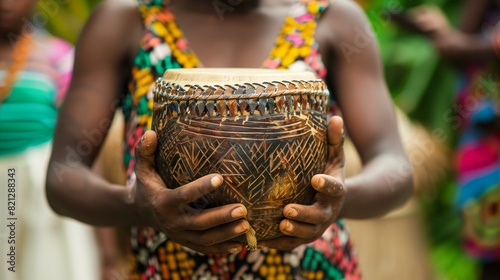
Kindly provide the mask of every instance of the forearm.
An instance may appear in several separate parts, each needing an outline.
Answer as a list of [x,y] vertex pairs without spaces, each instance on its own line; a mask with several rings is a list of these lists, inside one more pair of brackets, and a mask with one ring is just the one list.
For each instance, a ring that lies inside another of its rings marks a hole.
[[495,47],[498,46],[500,47],[500,33],[496,33],[491,35],[491,40],[482,35],[476,34],[465,34],[466,38],[467,38],[460,55],[456,56],[458,60],[467,61],[473,61],[490,62],[495,60],[499,58],[499,57],[495,51]]
[[375,158],[365,165],[363,169],[356,175],[346,179],[345,184],[347,192],[345,200],[340,213],[340,218],[363,219],[380,216],[400,206],[411,196],[413,188],[412,173],[412,167],[409,161],[405,156],[393,154],[385,154]]
[[90,170],[83,165],[73,168],[56,161],[52,161],[47,174],[47,198],[54,211],[61,215],[71,217],[86,223],[98,226],[112,226],[138,224],[143,224],[134,204],[132,188],[111,184],[96,175]]

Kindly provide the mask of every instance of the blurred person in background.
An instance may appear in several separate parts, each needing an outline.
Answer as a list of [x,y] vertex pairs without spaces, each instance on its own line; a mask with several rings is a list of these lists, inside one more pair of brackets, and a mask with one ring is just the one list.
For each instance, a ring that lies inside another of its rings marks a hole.
[[464,222],[463,236],[465,249],[474,258],[482,263],[481,279],[499,279],[500,275],[500,81],[499,71],[500,39],[500,1],[488,0],[468,0],[465,5],[460,25],[457,29],[450,25],[447,19],[439,9],[433,6],[423,6],[413,9],[411,15],[417,26],[427,35],[443,58],[458,66],[462,72],[456,97],[456,102],[452,107],[452,113],[444,116],[460,134],[456,149],[456,168],[458,183],[458,203]]
[[[0,0],[0,176],[2,217],[15,217],[15,243],[7,243],[7,237],[13,237],[4,224],[0,230],[0,280],[40,279],[53,280],[79,279],[83,280],[98,279],[98,259],[93,229],[76,221],[58,216],[50,208],[46,199],[44,185],[47,167],[51,151],[51,142],[56,122],[58,108],[64,97],[70,80],[73,60],[73,47],[66,42],[47,33],[41,28],[35,27],[31,21],[36,12],[37,0]],[[8,182],[15,185],[15,205],[10,202],[7,206],[7,178],[15,179]],[[8,263],[6,254],[11,251],[11,246],[15,247],[15,263]],[[8,206],[15,207],[12,213],[6,210]],[[15,174],[14,178],[6,177],[8,173]]]

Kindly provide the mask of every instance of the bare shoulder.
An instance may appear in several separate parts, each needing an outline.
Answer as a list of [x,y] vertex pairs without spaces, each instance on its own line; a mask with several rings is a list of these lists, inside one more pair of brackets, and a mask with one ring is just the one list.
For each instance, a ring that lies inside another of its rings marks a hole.
[[138,7],[136,1],[132,0],[105,0],[98,4],[93,11],[88,23],[97,22],[95,21],[108,23],[101,28],[110,29],[111,27],[118,28],[121,30],[125,30],[134,24],[140,23],[142,22]]
[[352,31],[356,27],[361,27],[363,28],[370,23],[367,18],[363,9],[355,2],[351,0],[336,0],[331,3],[329,8],[325,13],[323,20],[330,28],[333,28],[338,31],[342,31],[344,33],[348,33]]
[[[331,3],[329,8],[326,10],[318,28],[318,40],[322,43],[327,45],[329,49],[338,50],[343,47],[340,45],[348,45],[356,47],[366,47],[366,44],[375,43],[372,27],[363,9],[355,2],[351,0],[336,0]],[[365,45],[363,46],[356,46],[358,45]]]
[[[136,1],[132,0],[105,0],[96,6],[86,24],[81,36],[81,40],[88,41],[103,48],[113,48],[115,52],[125,54],[129,53],[131,48],[138,42],[143,27],[142,20]],[[85,44],[85,42],[79,42],[79,44]]]

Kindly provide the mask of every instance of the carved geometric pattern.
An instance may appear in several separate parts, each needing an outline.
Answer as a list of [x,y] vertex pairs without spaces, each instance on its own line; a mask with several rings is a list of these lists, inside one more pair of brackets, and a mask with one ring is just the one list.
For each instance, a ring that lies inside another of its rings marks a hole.
[[161,110],[168,118],[186,115],[216,117],[230,117],[254,115],[268,115],[297,112],[305,110],[327,113],[329,92],[324,82],[320,80],[304,81],[300,80],[288,81],[278,81],[259,83],[249,83],[230,85],[186,85],[182,86],[177,84],[163,81],[159,77],[153,89],[154,97],[154,110]]
[[[224,179],[224,184],[215,191],[193,205],[206,208],[233,203],[242,203],[248,208],[247,219],[256,232],[257,240],[271,239],[280,236],[279,224],[283,217],[283,207],[289,203],[312,204],[315,192],[310,183],[312,176],[324,172],[327,154],[326,139],[326,115],[322,110],[302,109],[285,113],[277,113],[262,115],[245,115],[225,117],[217,116],[198,116],[184,112],[174,117],[167,109],[168,101],[164,104],[156,103],[153,119],[153,128],[158,134],[158,148],[156,158],[158,172],[169,188],[176,188],[210,173],[220,173]],[[239,241],[245,242],[244,234]]]

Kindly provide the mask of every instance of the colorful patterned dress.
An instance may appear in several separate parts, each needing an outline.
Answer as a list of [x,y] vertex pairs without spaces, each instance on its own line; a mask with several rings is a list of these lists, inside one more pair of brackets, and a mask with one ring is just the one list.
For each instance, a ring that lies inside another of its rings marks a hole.
[[[170,240],[163,234],[151,228],[136,227],[132,229],[132,246],[133,254],[131,279],[321,279],[361,279],[356,257],[353,255],[349,236],[342,222],[338,221],[329,228],[320,239],[289,252],[284,252],[273,249],[265,249],[254,252],[250,252],[245,249],[241,253],[231,254],[203,255],[192,251]],[[145,28],[139,51],[135,59],[135,65],[132,70],[133,78],[130,84],[130,92],[126,97],[123,105],[127,124],[125,162],[128,169],[129,183],[135,181],[133,148],[144,132],[151,127],[153,98],[151,87],[154,81],[168,69],[179,68],[202,67],[197,57],[189,47],[188,43],[174,20],[174,16],[161,0],[146,0],[139,3],[139,8],[144,18]],[[262,63],[262,67],[269,68],[307,70],[313,71],[321,78],[326,77],[326,68],[322,64],[314,34],[319,19],[329,5],[328,1],[300,0],[293,6],[267,59]]]
[[[486,262],[493,261],[500,261],[500,86],[500,72],[498,60],[492,63],[480,64],[471,64],[463,72],[457,102],[454,107],[459,118],[453,118],[453,127],[461,129],[456,157],[459,189],[458,194],[458,202],[464,221],[464,243],[466,251],[473,257]],[[500,20],[500,7],[494,5],[490,8],[483,25],[484,34],[497,34],[495,49],[500,56],[500,31],[498,27]]]

